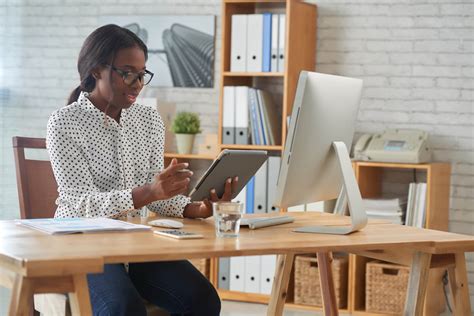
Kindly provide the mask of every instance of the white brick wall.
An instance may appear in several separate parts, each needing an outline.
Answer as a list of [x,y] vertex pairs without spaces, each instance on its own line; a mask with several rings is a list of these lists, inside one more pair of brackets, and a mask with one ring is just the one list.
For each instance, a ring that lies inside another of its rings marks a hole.
[[[386,128],[417,128],[429,131],[432,137],[435,159],[453,163],[450,216],[450,231],[474,235],[474,177],[473,80],[474,7],[471,0],[312,0],[319,5],[317,56],[317,71],[363,78],[365,87],[357,128],[358,133],[381,131]],[[99,15],[136,14],[221,14],[220,0],[102,0],[99,6],[92,0],[4,0],[0,5],[0,87],[4,85],[11,89],[11,99],[0,105],[0,218],[13,218],[19,215],[11,143],[11,136],[18,135],[44,137],[46,122],[50,112],[63,105],[69,93],[77,84],[78,77],[75,68],[78,52],[83,40],[97,26]],[[180,109],[191,109],[202,113],[204,132],[217,132],[217,107],[218,89],[147,89],[144,96],[157,96],[162,100],[176,102]],[[471,290],[471,303],[474,307],[474,255],[468,254],[468,265]],[[220,20],[217,16],[217,52],[220,51]],[[216,88],[220,64],[220,56],[216,55]],[[6,306],[6,297],[0,295],[0,306]]]

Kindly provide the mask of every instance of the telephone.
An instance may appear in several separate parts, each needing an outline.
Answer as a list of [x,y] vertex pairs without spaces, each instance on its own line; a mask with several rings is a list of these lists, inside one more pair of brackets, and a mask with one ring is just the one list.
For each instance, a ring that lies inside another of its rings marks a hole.
[[428,133],[424,131],[414,130],[392,129],[394,130],[387,130],[380,134],[365,134],[360,137],[354,146],[353,151],[353,155],[356,160],[385,162],[408,163],[423,163],[431,160],[431,149],[428,144]]

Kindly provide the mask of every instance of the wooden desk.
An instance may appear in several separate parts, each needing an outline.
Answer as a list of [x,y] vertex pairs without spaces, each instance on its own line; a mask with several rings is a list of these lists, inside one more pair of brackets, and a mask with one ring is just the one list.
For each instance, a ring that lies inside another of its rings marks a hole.
[[[86,274],[101,272],[105,263],[140,262],[174,260],[208,257],[279,254],[274,284],[267,315],[281,315],[286,295],[294,255],[300,253],[317,253],[320,261],[320,268],[324,273],[321,282],[326,315],[337,315],[330,265],[330,252],[341,251],[377,257],[390,256],[394,252],[406,252],[410,256],[412,268],[405,315],[419,315],[423,305],[428,268],[440,262],[450,263],[451,283],[454,289],[456,312],[461,315],[470,310],[464,252],[474,250],[474,237],[371,221],[363,231],[345,236],[293,233],[292,228],[318,224],[336,225],[349,223],[347,218],[328,214],[314,213],[290,213],[297,218],[294,223],[257,230],[242,229],[240,238],[230,239],[215,238],[212,219],[202,220],[184,219],[185,229],[202,233],[206,238],[193,240],[175,240],[158,236],[150,232],[118,233],[103,233],[79,235],[52,236],[17,225],[14,221],[0,221],[0,284],[14,287],[10,307],[10,315],[22,315],[27,313],[32,302],[32,294],[54,292],[70,293],[72,312],[77,315],[90,315],[91,309]],[[144,223],[147,219],[135,220]]]

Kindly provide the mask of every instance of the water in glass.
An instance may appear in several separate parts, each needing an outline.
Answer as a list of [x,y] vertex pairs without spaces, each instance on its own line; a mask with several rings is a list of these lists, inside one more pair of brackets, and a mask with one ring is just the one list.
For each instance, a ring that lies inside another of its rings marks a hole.
[[240,225],[240,221],[242,216],[241,212],[242,208],[242,203],[236,202],[222,202],[213,204],[214,212],[216,235],[219,237],[236,237],[239,235]]

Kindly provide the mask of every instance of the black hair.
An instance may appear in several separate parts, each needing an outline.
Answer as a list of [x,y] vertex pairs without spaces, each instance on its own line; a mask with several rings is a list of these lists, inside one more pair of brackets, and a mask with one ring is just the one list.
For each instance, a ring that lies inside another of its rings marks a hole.
[[84,42],[79,55],[77,66],[80,77],[80,85],[72,91],[68,100],[68,105],[77,100],[81,91],[90,92],[95,88],[96,81],[91,72],[98,66],[106,64],[113,64],[117,52],[121,49],[135,47],[141,48],[145,55],[145,61],[148,57],[148,50],[144,42],[133,32],[125,28],[113,24],[109,24],[98,28],[89,35]]

